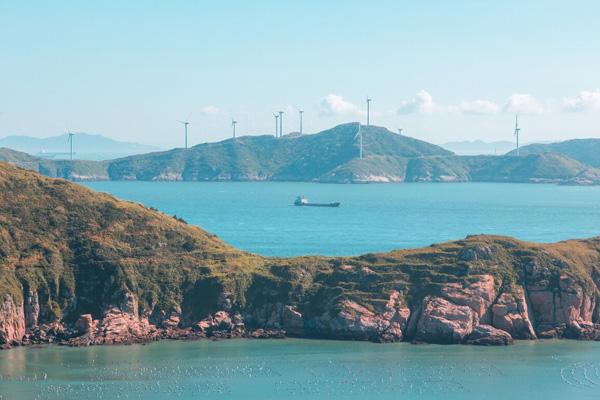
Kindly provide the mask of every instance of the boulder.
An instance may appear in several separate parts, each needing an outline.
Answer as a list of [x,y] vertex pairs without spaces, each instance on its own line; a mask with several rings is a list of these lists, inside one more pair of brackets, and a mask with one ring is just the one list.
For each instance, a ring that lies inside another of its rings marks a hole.
[[465,247],[460,250],[458,257],[461,261],[466,261],[491,260],[494,252],[492,247],[488,246],[480,245],[472,245],[474,246]]
[[525,294],[522,288],[516,288],[512,293],[506,292],[501,294],[492,308],[492,325],[497,328],[506,331],[515,339],[536,339],[537,337],[530,319],[527,303],[525,298]]
[[490,317],[488,310],[496,296],[493,275],[483,275],[475,276],[476,281],[469,283],[450,283],[445,285],[442,289],[442,295],[453,303],[456,304],[470,307],[477,315],[482,322],[490,322]]
[[334,315],[327,312],[314,320],[316,334],[339,339],[365,340],[391,342],[403,340],[403,333],[410,315],[410,310],[402,305],[400,293],[393,291],[390,296],[385,308],[382,312],[377,312],[351,300],[341,301],[338,313]]
[[513,343],[513,339],[511,335],[507,332],[503,330],[495,328],[489,325],[477,325],[473,330],[466,339],[465,343],[469,344],[478,345],[507,345]]
[[472,332],[474,328],[479,322],[477,313],[469,306],[458,305],[440,297],[428,296],[423,299],[421,315],[416,327],[415,340],[423,342],[449,344],[454,343],[460,343]]
[[80,334],[85,334],[94,331],[98,321],[94,321],[92,315],[90,314],[82,314],[78,319],[75,324],[75,327]]

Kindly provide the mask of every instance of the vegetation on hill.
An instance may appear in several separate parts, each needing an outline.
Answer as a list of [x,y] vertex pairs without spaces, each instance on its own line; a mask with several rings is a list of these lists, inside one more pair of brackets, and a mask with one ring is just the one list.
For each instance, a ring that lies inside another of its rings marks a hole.
[[20,167],[38,172],[49,177],[57,177],[75,180],[108,180],[109,178],[107,171],[108,162],[104,161],[72,160],[54,160],[37,157],[21,152],[5,148],[0,148],[0,161],[7,162]]
[[[519,153],[522,155],[548,153],[555,153],[563,155],[578,161],[583,164],[586,164],[600,169],[600,139],[574,139],[560,142],[544,144],[532,144],[521,147]],[[511,155],[516,155],[516,150],[514,150],[509,153]]]
[[363,159],[359,158],[358,123],[342,124],[314,135],[288,135],[278,139],[271,136],[248,136],[195,146],[189,149],[177,149],[132,156],[103,162],[54,160],[43,159],[5,149],[0,149],[0,161],[7,161],[52,177],[62,177],[75,180],[112,180],[259,181],[295,181],[353,183],[382,182],[545,182],[579,184],[600,184],[600,170],[565,154],[544,152],[527,154],[527,145],[519,157],[511,154],[503,156],[458,156],[440,147],[415,139],[393,133],[383,128],[372,126],[362,126],[363,144]]
[[[359,143],[356,137],[358,130],[358,124],[352,123],[337,126],[329,130],[313,135],[290,135],[277,139],[272,136],[249,136],[212,143],[197,145],[190,149],[177,149],[165,152],[129,157],[112,162],[109,167],[109,173],[112,179],[163,179],[167,177],[186,180],[266,180],[313,181],[334,175],[334,170],[358,158],[359,152]],[[401,160],[416,157],[450,155],[451,153],[437,146],[415,139],[394,134],[383,128],[362,126],[364,151],[367,157]]]

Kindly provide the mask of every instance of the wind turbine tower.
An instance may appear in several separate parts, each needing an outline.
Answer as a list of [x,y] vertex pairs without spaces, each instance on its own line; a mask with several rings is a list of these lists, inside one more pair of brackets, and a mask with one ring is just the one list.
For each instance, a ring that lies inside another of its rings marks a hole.
[[359,140],[359,157],[362,161],[363,157],[363,137],[360,123],[358,123],[358,129],[357,133],[354,138],[355,140],[358,136]]
[[233,135],[233,139],[237,138],[236,137],[236,127],[237,121],[234,119],[232,119],[232,125]]
[[284,112],[283,111],[279,111],[279,137],[282,137],[283,133],[282,125],[283,117]]
[[75,134],[69,132],[68,135],[68,140],[70,147],[70,161],[73,161],[73,138]]
[[516,155],[519,156],[519,139],[520,129],[518,123],[518,115],[516,115],[515,120],[515,129],[514,134],[516,138]]
[[372,100],[371,98],[367,97],[366,101],[367,103],[367,126],[370,126],[370,104]]
[[279,115],[277,113],[273,113],[273,115],[275,119],[275,138],[279,137],[278,136],[279,130],[279,125],[278,121],[279,119]]
[[303,133],[303,115],[304,111],[303,110],[299,110],[299,132],[301,136]]
[[181,121],[181,120],[177,122],[179,122],[183,124],[184,126],[185,144],[185,149],[189,148],[188,147],[188,127],[189,123],[186,119],[186,121]]

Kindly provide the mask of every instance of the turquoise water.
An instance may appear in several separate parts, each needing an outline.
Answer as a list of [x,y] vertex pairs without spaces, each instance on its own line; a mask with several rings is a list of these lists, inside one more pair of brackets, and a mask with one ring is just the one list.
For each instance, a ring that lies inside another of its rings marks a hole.
[[[85,184],[96,190],[112,193],[121,198],[134,200],[180,217],[218,235],[227,242],[246,250],[266,255],[288,256],[304,254],[349,255],[428,245],[437,242],[463,238],[468,234],[487,233],[509,235],[528,240],[542,242],[600,235],[600,187],[583,187],[524,184],[493,184],[481,183],[445,184],[348,185],[296,183],[104,182]],[[291,205],[298,194],[303,194],[313,201],[326,202],[339,201],[343,204],[338,209],[297,207]]]
[[[142,346],[110,346],[76,349],[53,346],[41,348],[19,348],[0,352],[0,399],[232,399],[507,399],[598,399],[600,391],[600,343],[561,341],[523,343],[501,348],[347,342],[285,339],[259,341],[237,340],[225,341],[165,342]],[[217,234],[233,245],[265,255],[330,254],[353,254],[427,245],[476,233],[499,233],[534,241],[552,241],[600,234],[600,187],[569,187],[549,185],[495,184],[335,185],[292,183],[97,182],[86,184],[91,188],[158,208],[169,214],[174,214]],[[290,204],[298,194],[304,194],[315,201],[342,201],[340,209],[294,207]]]
[[40,349],[16,349],[0,352],[0,392],[3,399],[164,399],[168,398],[197,399],[394,399],[597,399],[600,391],[600,343],[563,342],[523,343],[501,348],[486,348],[471,346],[451,346],[396,344],[380,345],[371,343],[299,340],[245,340],[182,342],[165,342],[143,346],[105,346],[75,349],[52,346]]

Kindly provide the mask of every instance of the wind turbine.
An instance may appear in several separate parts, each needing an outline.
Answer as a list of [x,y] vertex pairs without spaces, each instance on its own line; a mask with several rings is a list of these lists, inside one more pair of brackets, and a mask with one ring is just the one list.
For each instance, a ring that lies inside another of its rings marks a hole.
[[184,125],[185,141],[185,149],[189,148],[188,147],[188,127],[189,123],[187,120],[185,121],[178,120],[178,122],[182,123]]
[[358,129],[357,133],[354,138],[355,140],[358,136],[359,140],[359,157],[362,161],[363,157],[363,138],[360,121],[358,124]]
[[514,134],[516,138],[516,155],[519,156],[519,137],[520,129],[518,125],[518,115],[516,115],[515,118],[515,127]]
[[276,139],[278,137],[279,127],[278,121],[279,119],[279,115],[277,113],[273,113],[273,115],[275,119],[275,135]]
[[234,119],[232,119],[232,123],[233,137],[235,140],[236,136],[236,127],[237,121]]
[[370,126],[370,102],[373,100],[367,96],[366,103],[367,101],[367,126]]
[[68,140],[70,147],[70,160],[73,161],[73,138],[75,134],[69,132],[68,135]]
[[398,128],[398,132],[400,136],[401,134],[402,136],[403,128]]
[[304,111],[303,110],[299,110],[299,124],[300,122],[299,131],[300,135],[302,135],[303,131],[303,115]]
[[279,137],[282,137],[283,133],[282,124],[284,111],[280,111],[278,112],[279,116]]

